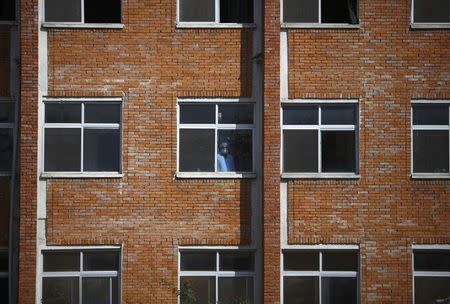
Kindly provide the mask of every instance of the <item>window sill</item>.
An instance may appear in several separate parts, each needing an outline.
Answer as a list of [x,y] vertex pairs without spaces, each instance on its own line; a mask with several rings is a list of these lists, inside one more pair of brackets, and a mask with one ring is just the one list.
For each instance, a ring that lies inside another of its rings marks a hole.
[[450,174],[446,173],[413,173],[411,176],[412,179],[450,179]]
[[410,29],[450,29],[450,23],[412,23],[410,27],[412,28]]
[[225,29],[230,28],[256,28],[256,25],[252,23],[225,23],[205,22],[179,22],[176,24],[176,28],[221,28]]
[[307,23],[281,23],[281,28],[295,28],[316,29],[360,29],[360,24],[327,24]]
[[197,178],[226,179],[249,179],[254,178],[256,177],[256,173],[244,173],[220,172],[216,173],[210,172],[177,172],[176,175],[177,178]]
[[47,179],[48,178],[99,178],[97,179],[106,178],[121,178],[125,175],[121,173],[111,172],[87,172],[83,173],[77,172],[72,173],[68,172],[43,172],[45,173],[41,173],[41,178]]
[[42,28],[80,28],[101,29],[122,29],[124,28],[124,24],[118,23],[82,23],[50,22],[46,22],[42,23]]
[[360,175],[359,174],[351,173],[282,173],[280,178],[287,179],[359,179]]

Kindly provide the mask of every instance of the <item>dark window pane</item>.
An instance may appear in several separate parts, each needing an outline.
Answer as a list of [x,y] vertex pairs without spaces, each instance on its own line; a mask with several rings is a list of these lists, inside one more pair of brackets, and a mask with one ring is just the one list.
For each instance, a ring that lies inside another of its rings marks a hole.
[[84,129],[84,171],[92,171],[119,172],[120,170],[120,130],[116,129]]
[[283,172],[318,172],[318,145],[317,130],[285,130],[283,133]]
[[180,136],[179,143],[180,141],[179,154],[179,170],[182,172],[214,172],[215,134],[215,130],[201,130],[181,129],[179,132]]
[[413,108],[413,125],[449,125],[449,105],[415,105]]
[[415,304],[437,304],[441,303],[443,304],[448,303],[448,298],[450,298],[450,277],[414,277],[415,295]]
[[215,277],[181,277],[180,288],[180,304],[211,304],[215,303],[215,292],[216,294],[215,285]]
[[228,278],[219,278],[218,286],[219,298],[219,303],[229,304],[242,303],[249,304],[253,303],[253,278],[249,277],[230,277]]
[[121,106],[119,103],[113,104],[106,103],[104,104],[85,104],[85,123],[120,123],[121,119]]
[[180,6],[180,21],[185,22],[215,22],[215,0],[179,0]]
[[45,21],[50,22],[81,22],[81,0],[45,0]]
[[284,267],[284,271],[319,271],[319,251],[287,251],[283,253]]
[[322,304],[357,304],[357,280],[355,277],[351,278],[324,277],[322,280]]
[[220,0],[220,23],[253,23],[253,0]]
[[216,271],[216,252],[181,252],[181,271]]
[[215,105],[180,105],[180,123],[185,124],[189,123],[202,124],[206,123],[215,124]]
[[415,271],[437,271],[450,272],[450,251],[443,251],[425,252],[416,251],[414,254],[414,267]]
[[0,103],[0,123],[10,123],[14,122],[15,118],[14,117],[14,112],[15,104],[13,103]]
[[354,131],[322,131],[322,172],[356,172],[355,134]]
[[79,304],[79,277],[71,277],[69,278],[43,278],[42,295],[42,304]]
[[322,106],[322,124],[327,125],[356,125],[356,106],[340,105],[342,106]]
[[11,129],[0,129],[0,171],[7,172],[11,171],[12,165],[13,143],[13,130]]
[[83,252],[83,270],[88,271],[119,271],[119,265],[120,261],[119,252]]
[[219,105],[219,123],[224,124],[253,124],[253,105]]
[[283,109],[283,125],[314,125],[318,124],[318,106],[284,106]]
[[322,12],[322,23],[339,23],[358,24],[358,7],[357,0],[322,0],[321,10]]
[[358,253],[353,251],[338,251],[340,252],[332,251],[324,251],[322,254],[322,263],[323,263],[322,267],[324,271],[358,271]]
[[0,4],[0,21],[11,21],[15,20],[15,0],[2,0]]
[[8,251],[2,251],[4,250],[0,251],[0,272],[8,272],[8,259],[9,261],[8,255]]
[[121,0],[84,0],[84,5],[85,23],[121,23]]
[[319,0],[284,0],[283,13],[283,22],[303,23],[304,22],[318,22],[318,12]]
[[319,304],[319,277],[284,277],[284,304]]
[[45,128],[45,162],[44,167],[45,171],[80,171],[81,163],[81,129],[76,128],[72,129],[53,129]]
[[47,103],[45,106],[45,123],[81,123],[81,104],[69,103],[62,104],[62,103],[55,104],[51,104]]
[[3,303],[8,303],[9,297],[9,293],[8,288],[9,284],[8,282],[8,278],[3,277],[1,278],[0,279],[0,299],[2,302]]
[[115,278],[82,278],[82,304],[109,304],[110,302],[112,287],[113,282],[118,280]]
[[225,271],[254,271],[254,262],[253,253],[249,252],[220,252],[220,270]]
[[251,172],[253,167],[252,158],[252,130],[218,130],[218,141],[217,170],[220,172]]
[[449,131],[427,131],[413,131],[413,159],[413,171],[416,173],[449,173]]
[[450,0],[414,0],[414,22],[435,23],[446,22],[450,22]]
[[44,252],[43,255],[43,266],[44,272],[53,272],[74,271],[80,271],[80,252]]

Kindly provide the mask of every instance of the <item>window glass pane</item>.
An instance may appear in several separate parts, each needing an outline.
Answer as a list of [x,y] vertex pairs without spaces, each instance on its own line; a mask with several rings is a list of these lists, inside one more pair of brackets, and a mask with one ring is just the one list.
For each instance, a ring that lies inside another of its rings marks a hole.
[[322,16],[322,23],[341,23],[356,24],[358,23],[357,0],[322,0],[321,8]]
[[121,106],[119,103],[111,104],[107,103],[103,104],[91,104],[85,103],[85,123],[120,123],[121,119],[120,120],[121,112]]
[[181,277],[180,288],[180,304],[204,304],[215,303],[215,277]]
[[43,255],[43,266],[44,272],[53,272],[74,271],[80,271],[80,252],[44,252]]
[[298,23],[309,22],[318,22],[318,12],[319,0],[283,0],[284,7],[283,8],[283,22],[294,22]]
[[253,124],[253,105],[219,105],[219,123],[224,124]]
[[230,277],[226,278],[224,277],[220,277],[218,282],[219,286],[218,294],[219,298],[219,303],[230,304],[240,303],[251,304],[253,303],[253,278],[249,277]]
[[220,270],[225,271],[254,271],[254,264],[253,253],[249,252],[220,252]]
[[450,22],[450,0],[414,0],[414,22],[428,22],[433,23],[446,22]]
[[85,23],[121,23],[121,0],[84,0],[84,5]]
[[8,303],[9,298],[8,285],[8,278],[6,277],[0,277],[0,299],[1,299],[3,303]]
[[120,130],[116,129],[84,129],[84,171],[91,171],[120,172]]
[[414,105],[413,110],[413,125],[449,125],[449,105]]
[[220,172],[252,172],[252,130],[218,130],[218,141],[217,170]]
[[285,130],[283,133],[283,172],[318,172],[318,145],[317,130]]
[[119,265],[120,261],[119,252],[83,252],[83,270],[88,271],[119,271]]
[[327,277],[322,277],[322,304],[357,304],[357,280],[355,277],[351,278]]
[[112,280],[116,280],[116,278],[82,278],[82,304],[96,304],[101,303],[110,304],[110,291],[112,291]]
[[449,173],[449,131],[426,131],[414,131],[413,134],[413,168],[414,173]]
[[45,21],[50,22],[81,22],[81,0],[45,0]]
[[13,130],[11,129],[0,129],[0,171],[7,172],[11,171],[12,165],[13,140]]
[[319,277],[284,277],[284,304],[319,304]]
[[415,304],[428,304],[447,303],[450,296],[450,277],[414,277],[415,297]]
[[203,130],[181,129],[179,132],[180,139],[179,140],[180,144],[179,149],[179,170],[182,172],[214,172],[215,134],[215,130]]
[[53,129],[45,128],[45,161],[44,167],[45,171],[80,171],[81,159],[81,129],[76,128],[72,129]]
[[319,251],[288,251],[283,253],[284,267],[284,271],[319,271]]
[[356,125],[356,106],[340,105],[337,106],[321,106],[322,112],[322,124],[327,125]]
[[45,106],[45,123],[81,123],[81,104],[72,103],[68,103],[62,104],[63,103],[54,104],[47,103]]
[[0,272],[8,272],[8,251],[0,251]]
[[414,267],[415,271],[437,271],[450,272],[450,251],[421,252],[414,252]]
[[283,125],[318,125],[318,106],[283,106]]
[[356,172],[355,147],[355,135],[354,131],[322,131],[322,172]]
[[42,295],[42,304],[79,304],[79,277],[70,277],[68,278],[43,278]]
[[15,104],[13,103],[0,103],[0,123],[13,123],[15,119],[14,116],[14,112]]
[[324,271],[358,271],[358,256],[357,252],[347,251],[341,251],[337,252],[329,251],[324,251],[322,254],[322,261],[323,265],[322,266]]
[[181,252],[181,271],[216,271],[216,252]]
[[2,0],[0,4],[0,21],[11,21],[15,20],[15,1],[13,0]]
[[180,105],[180,123],[185,124],[190,123],[194,123],[199,124],[206,123],[215,124],[215,105],[206,105]]
[[220,23],[253,23],[253,0],[220,0]]
[[180,0],[180,21],[185,22],[215,22],[215,0]]

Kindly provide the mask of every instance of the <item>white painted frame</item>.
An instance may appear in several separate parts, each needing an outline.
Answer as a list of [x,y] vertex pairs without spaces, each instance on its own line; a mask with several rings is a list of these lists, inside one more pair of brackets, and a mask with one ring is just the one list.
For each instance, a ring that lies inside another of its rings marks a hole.
[[[450,179],[450,100],[411,100],[410,122],[410,126],[411,134],[410,132],[411,145],[410,149],[411,153],[410,167],[411,177],[414,179]],[[448,130],[449,142],[449,154],[448,158],[449,162],[449,172],[445,173],[414,173],[414,131],[425,131],[423,130],[438,131],[443,131]],[[448,125],[414,125],[413,118],[414,105],[447,105],[449,113],[449,121]]]
[[[255,178],[256,167],[255,153],[256,149],[255,144],[256,140],[255,131],[255,104],[251,99],[245,98],[224,99],[220,98],[204,99],[206,98],[190,99],[179,98],[177,104],[177,159],[176,176],[180,178]],[[242,172],[238,171],[234,172],[217,172],[217,161],[215,156],[214,159],[214,172],[180,172],[180,154],[179,150],[180,146],[180,129],[195,129],[214,130],[215,134],[214,142],[215,144],[215,148],[214,155],[217,156],[217,152],[218,130],[250,130],[252,135],[252,172]],[[208,104],[215,107],[215,123],[207,124],[180,124],[180,105],[195,105],[197,104]],[[218,116],[219,112],[219,106],[228,104],[240,105],[252,105],[253,109],[253,124],[220,124]]]
[[411,5],[410,20],[411,24],[410,25],[412,29],[450,29],[450,22],[444,23],[429,23],[419,22],[415,22],[414,18],[415,0],[411,0]]
[[[9,130],[12,132],[12,138],[11,138],[14,142],[14,133],[15,121],[12,122],[0,123],[0,129],[4,129]],[[8,98],[0,98],[0,105],[3,104],[13,104],[15,108],[16,106],[17,108],[17,104],[14,99]],[[11,176],[12,171],[0,171],[0,177],[3,176]],[[14,107],[13,114],[14,114],[16,110]],[[13,153],[13,151],[10,152]]]
[[[179,247],[178,254],[178,290],[181,291],[181,277],[215,277],[215,302],[219,304],[219,278],[253,278],[253,300],[254,304],[257,297],[256,278],[256,270],[255,251],[251,249],[242,249],[246,247],[200,247],[191,246],[187,247]],[[181,271],[181,254],[184,252],[214,252],[216,256],[216,271]],[[254,271],[220,271],[220,254],[224,252],[249,252],[253,253],[253,266]],[[178,304],[181,304],[180,296],[178,296]]]
[[[281,139],[280,170],[282,178],[336,178],[359,179],[359,147],[359,136],[360,116],[359,101],[354,99],[346,100],[330,100],[300,99],[294,99],[286,100],[282,100],[282,102],[280,109]],[[317,130],[318,142],[318,172],[283,172],[284,164],[284,130]],[[322,131],[355,131],[355,172],[322,172],[322,144],[321,135]],[[354,105],[356,108],[356,124],[350,125],[321,125],[321,110],[323,105]],[[294,105],[318,106],[318,125],[284,125],[283,121],[284,113],[284,106]]]

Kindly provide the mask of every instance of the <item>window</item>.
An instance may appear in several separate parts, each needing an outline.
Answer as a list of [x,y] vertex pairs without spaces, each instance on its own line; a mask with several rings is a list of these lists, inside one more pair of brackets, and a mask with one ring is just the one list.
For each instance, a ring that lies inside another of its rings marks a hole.
[[420,176],[432,175],[439,176],[450,177],[449,164],[449,138],[450,132],[449,113],[450,109],[449,106],[450,102],[437,104],[427,103],[422,103],[418,102],[413,104],[412,111],[412,116],[413,158],[413,174]]
[[92,303],[102,303],[115,304],[120,303],[120,249],[114,250],[46,250],[42,252],[43,258],[42,291],[42,304],[59,303],[71,304]]
[[354,250],[288,250],[283,252],[283,304],[354,304],[358,303],[358,272],[359,266],[358,255],[358,251]]
[[0,3],[0,21],[14,21],[15,19],[15,1],[13,0],[2,0]]
[[253,23],[253,0],[178,0],[178,8],[179,16],[178,18],[180,22],[190,22],[213,23]]
[[414,295],[414,303],[417,304],[440,303],[448,303],[450,300],[450,249],[426,249],[413,250],[413,257]]
[[413,10],[412,19],[413,23],[435,23],[439,24],[444,23],[450,23],[450,0],[413,0]]
[[359,24],[358,9],[358,0],[283,0],[283,22],[288,23],[324,24]]
[[44,172],[120,172],[121,156],[121,103],[112,101],[88,101],[84,102],[70,101],[54,102],[49,100],[45,104],[44,147]]
[[6,249],[0,249],[0,299],[2,299],[7,303],[8,303],[9,293],[8,287],[9,285],[8,281],[9,277],[8,272],[9,267],[8,264],[9,259],[8,256],[8,250]]
[[121,0],[45,0],[45,22],[87,23],[121,23]]
[[197,250],[181,250],[179,262],[179,278],[180,304],[188,304],[219,303],[236,304],[241,303],[250,304],[254,304],[254,256],[252,252],[242,251],[221,251],[205,250],[201,251]]
[[358,144],[357,137],[358,105],[354,104],[337,103],[321,104],[283,104],[282,130],[283,150],[283,161],[282,170],[284,174],[294,174],[299,173],[306,176],[311,173],[315,176],[319,174],[350,173],[354,175],[357,173],[357,148]]
[[13,143],[13,132],[15,116],[14,109],[15,111],[15,103],[8,101],[0,101],[0,173],[10,174],[12,167]]
[[253,104],[243,103],[230,103],[179,102],[179,156],[178,171],[194,173],[200,172],[229,173],[253,172],[253,145],[254,119]]

